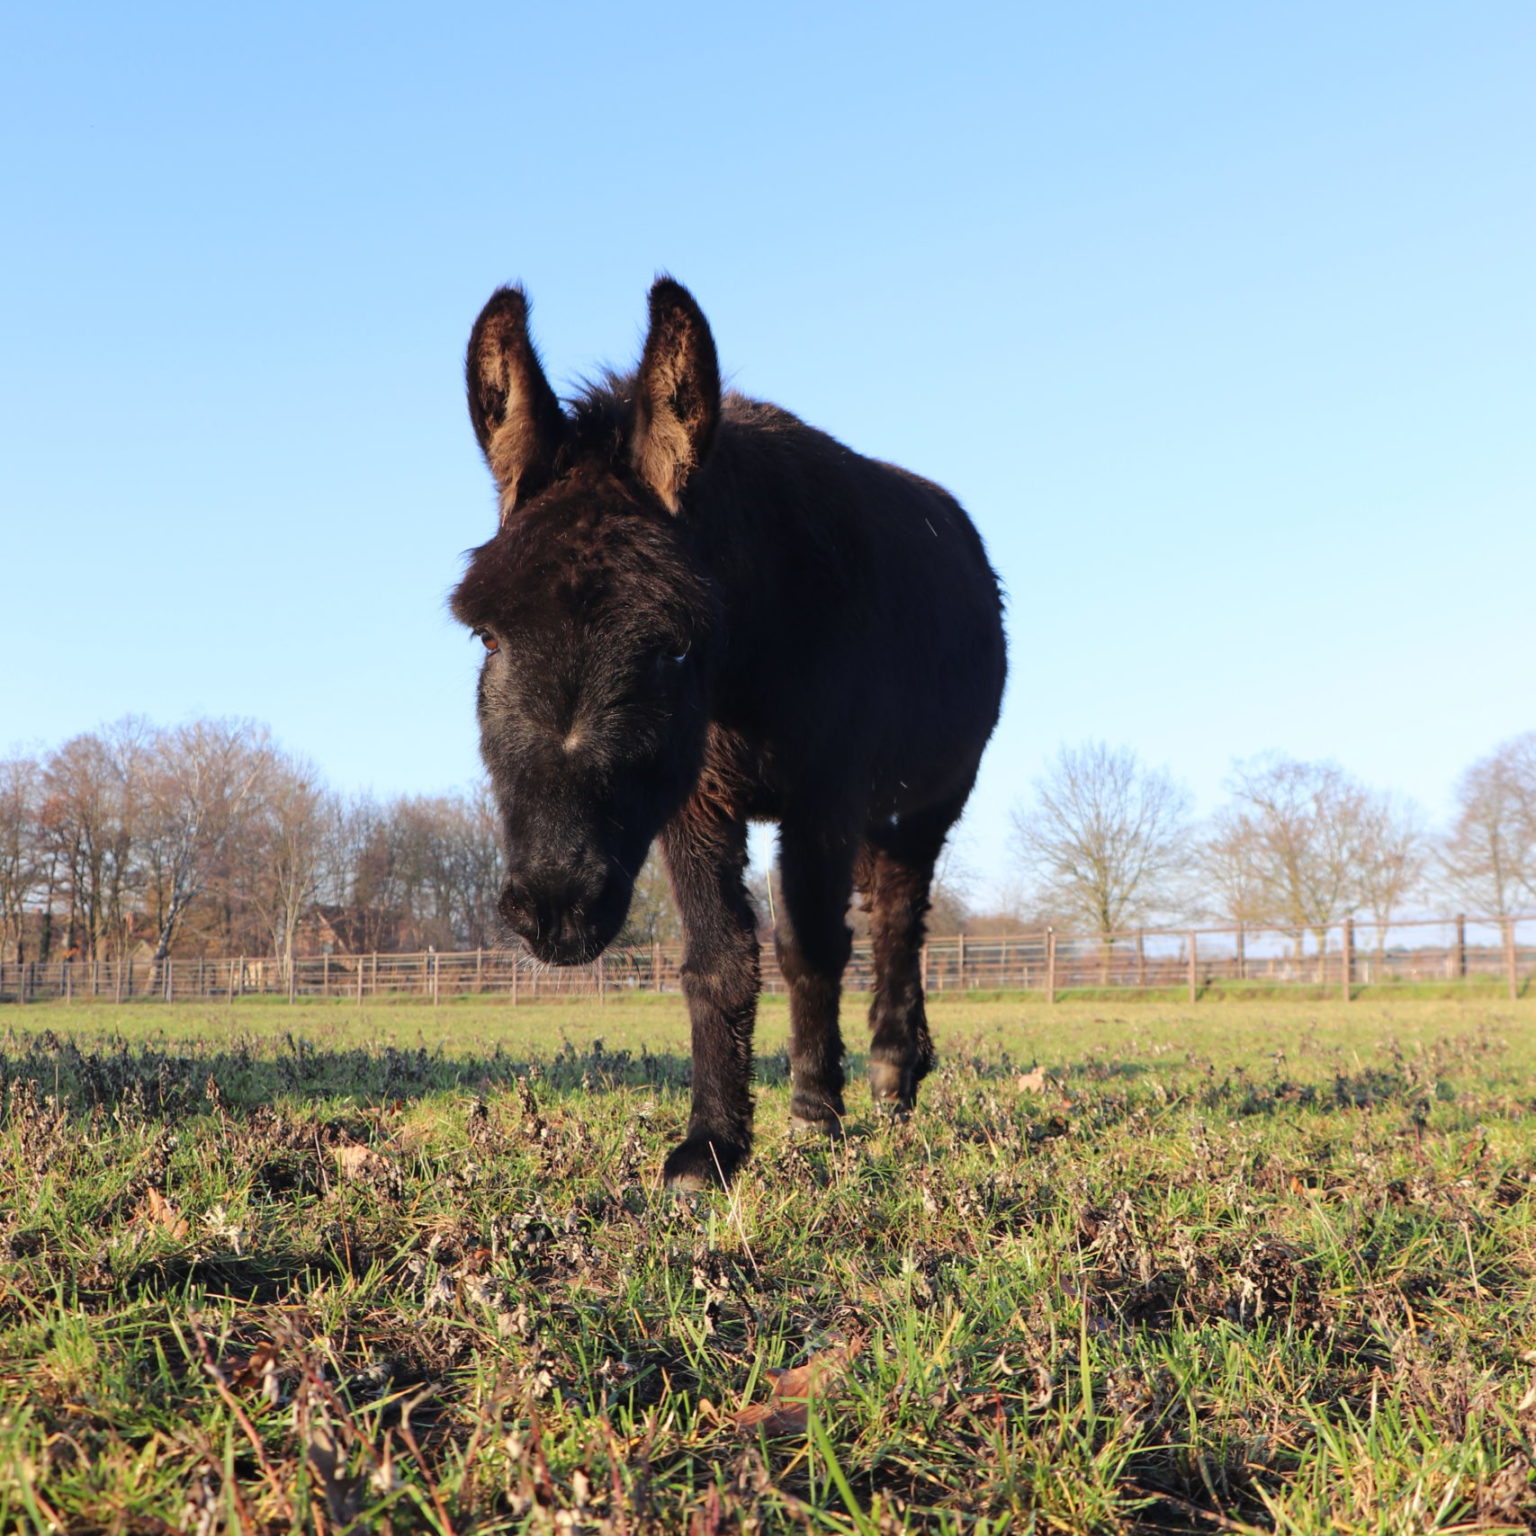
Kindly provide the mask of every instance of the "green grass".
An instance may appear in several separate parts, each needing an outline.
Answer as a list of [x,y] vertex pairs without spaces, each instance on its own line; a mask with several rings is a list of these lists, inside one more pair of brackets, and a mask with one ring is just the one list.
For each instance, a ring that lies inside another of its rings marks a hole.
[[[1534,1529],[1536,1111],[1530,1003],[1368,995],[1358,1001],[936,998],[931,1011],[943,1062],[908,1125],[877,1121],[856,1082],[848,1140],[837,1148],[789,1140],[783,1002],[767,999],[759,1035],[759,1149],[729,1195],[675,1198],[655,1188],[655,1169],[687,1117],[687,1024],[676,998],[511,1008],[504,1004],[33,1005],[0,1014],[0,1531],[383,1531],[737,1532],[1524,1531]],[[741,1408],[774,1401],[774,1371],[812,1361],[828,1366],[800,1417],[739,1429]]]

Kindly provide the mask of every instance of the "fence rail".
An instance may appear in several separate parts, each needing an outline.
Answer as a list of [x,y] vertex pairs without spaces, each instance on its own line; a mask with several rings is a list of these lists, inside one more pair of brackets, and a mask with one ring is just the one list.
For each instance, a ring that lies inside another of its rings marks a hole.
[[[921,953],[922,978],[928,991],[1021,990],[1043,994],[1051,1002],[1064,992],[1094,988],[1133,992],[1177,989],[1194,1002],[1210,988],[1295,988],[1353,996],[1360,988],[1407,983],[1501,983],[1513,999],[1529,988],[1536,970],[1536,915],[1501,918],[1454,917],[1389,924],[1346,922],[1301,931],[1259,927],[1136,930],[1104,937],[1047,930],[999,936],[931,938]],[[268,957],[175,958],[168,960],[76,960],[0,963],[0,1003],[88,1000],[226,1000],[255,996],[366,999],[400,995],[432,999],[492,994],[513,1003],[680,990],[682,953],[677,943],[612,950],[588,966],[552,970],[511,951],[333,954],[285,960]],[[858,941],[845,974],[845,987],[859,992],[873,986],[872,948],[868,941]],[[763,989],[782,992],[785,985],[770,957],[764,955]]]

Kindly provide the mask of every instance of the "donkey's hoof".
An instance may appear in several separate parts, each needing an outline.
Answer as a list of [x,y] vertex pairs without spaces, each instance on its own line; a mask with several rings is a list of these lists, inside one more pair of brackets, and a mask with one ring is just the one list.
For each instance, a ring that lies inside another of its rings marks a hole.
[[842,1121],[838,1117],[824,1118],[811,1118],[792,1112],[789,1119],[791,1137],[808,1139],[816,1138],[839,1142],[844,1136]]
[[746,1148],[721,1140],[694,1136],[685,1140],[669,1154],[663,1166],[662,1181],[667,1188],[681,1192],[723,1189],[747,1155]]
[[893,1118],[904,1120],[910,1117],[915,1101],[915,1081],[912,1069],[899,1064],[876,1059],[870,1062],[869,1073],[872,1095],[877,1110]]
[[837,1140],[843,1136],[842,1123],[845,1110],[841,1093],[830,1094],[797,1091],[793,1094],[790,1105],[790,1133],[795,1136],[814,1136]]

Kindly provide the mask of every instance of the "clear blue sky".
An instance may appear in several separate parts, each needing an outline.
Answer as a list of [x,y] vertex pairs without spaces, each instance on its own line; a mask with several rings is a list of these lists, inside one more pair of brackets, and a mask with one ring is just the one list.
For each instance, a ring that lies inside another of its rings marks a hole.
[[476,310],[496,283],[522,278],[556,385],[635,357],[648,282],[665,268],[693,287],[736,385],[949,485],[973,511],[1011,595],[1012,679],[1006,712],[969,819],[964,855],[985,879],[1005,879],[1007,814],[1057,743],[1098,736],[1175,770],[1212,809],[1233,759],[1271,748],[1338,762],[1441,813],[1458,770],[1502,738],[1535,725],[1536,437],[1536,10],[1528,4],[1054,5],[106,6],[10,6],[0,28],[0,749],[44,747],[124,713],[254,715],[346,788],[432,792],[477,774],[470,696],[478,655],[443,608],[464,551],[490,533],[494,502],[462,408],[461,351]]

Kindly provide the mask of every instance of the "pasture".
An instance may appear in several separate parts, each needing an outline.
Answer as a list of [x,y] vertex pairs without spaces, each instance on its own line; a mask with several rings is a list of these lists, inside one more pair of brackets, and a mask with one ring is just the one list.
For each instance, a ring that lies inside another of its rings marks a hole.
[[790,1139],[785,1006],[766,998],[758,1034],[758,1145],[730,1193],[666,1194],[656,1172],[688,1117],[687,1025],[678,998],[512,1009],[499,1005],[29,1006],[0,1015],[0,1530],[162,1536],[175,1532],[891,1532],[1522,1531],[1536,1528],[1532,1488],[1536,1123],[1531,1005],[1477,1000],[1088,1002],[937,997],[930,1008],[940,1060],[909,1123],[875,1118],[857,1057],[843,1144]]

